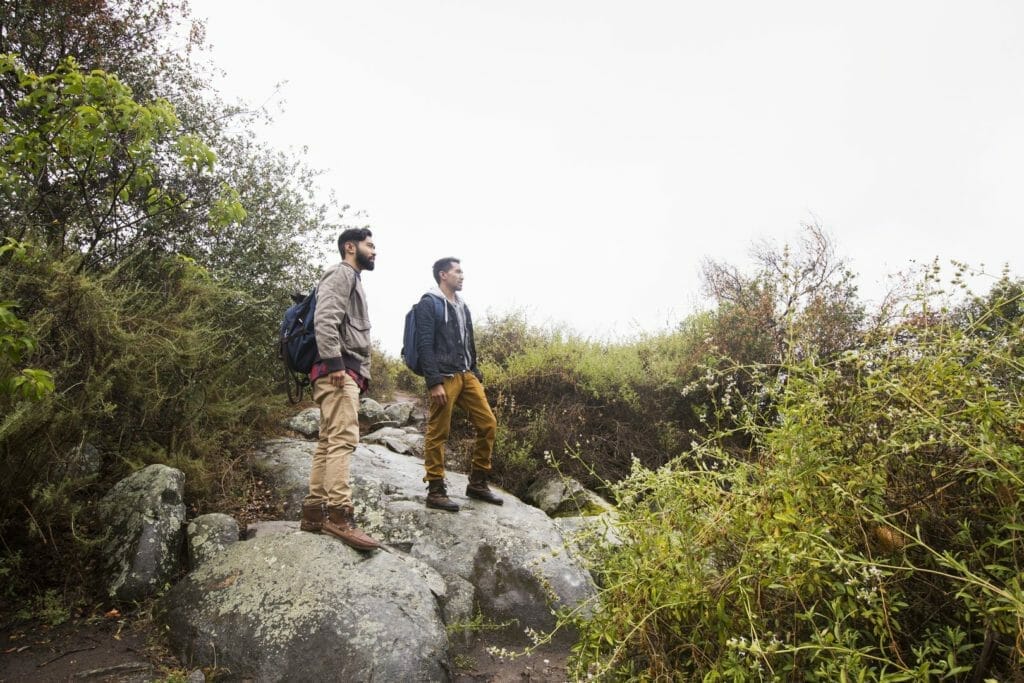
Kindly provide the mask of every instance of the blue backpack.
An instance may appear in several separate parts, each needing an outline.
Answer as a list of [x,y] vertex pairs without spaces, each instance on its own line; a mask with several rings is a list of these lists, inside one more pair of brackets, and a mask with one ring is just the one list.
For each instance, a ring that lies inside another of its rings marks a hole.
[[279,332],[279,354],[288,370],[294,373],[309,374],[316,359],[317,353],[314,325],[316,302],[316,288],[304,297],[300,294],[293,294],[292,299],[295,303],[286,310]]
[[289,401],[294,404],[299,403],[305,391],[310,385],[309,374],[318,354],[315,337],[314,324],[316,304],[316,289],[304,296],[300,293],[292,294],[293,305],[286,310],[280,327],[278,341],[278,354],[284,365],[284,377]]
[[[423,376],[424,372],[420,366],[420,360],[418,350],[416,330],[416,309],[419,304],[414,304],[405,317],[403,340],[403,346],[401,352],[402,359],[408,368],[417,375]],[[443,316],[444,312],[443,308],[444,304],[438,297],[430,296],[434,303],[435,321]]]

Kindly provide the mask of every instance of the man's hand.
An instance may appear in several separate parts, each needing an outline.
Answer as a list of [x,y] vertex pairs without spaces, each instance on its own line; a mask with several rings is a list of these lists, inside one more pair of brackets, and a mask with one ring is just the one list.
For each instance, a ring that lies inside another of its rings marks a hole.
[[346,374],[345,370],[341,370],[335,372],[329,373],[327,376],[331,385],[338,387],[344,386]]
[[441,384],[437,384],[430,388],[430,397],[432,402],[438,407],[443,407],[447,402],[447,397],[443,383]]

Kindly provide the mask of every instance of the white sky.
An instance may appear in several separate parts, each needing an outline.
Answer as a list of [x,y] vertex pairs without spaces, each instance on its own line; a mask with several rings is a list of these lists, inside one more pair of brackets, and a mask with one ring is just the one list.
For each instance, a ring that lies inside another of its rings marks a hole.
[[593,0],[294,2],[192,0],[194,16],[206,19],[213,60],[228,76],[217,85],[225,96],[263,104],[282,80],[285,109],[260,136],[281,149],[308,147],[307,162],[330,171],[322,180],[342,201],[368,213],[378,248],[377,269],[365,277],[375,337],[394,355],[399,351],[403,314],[433,282],[429,267],[439,256],[460,256],[467,276],[463,293],[479,321],[487,313],[523,309],[534,324],[559,323],[596,338],[665,329],[702,306],[698,273],[703,256],[743,264],[755,240],[793,241],[801,223],[818,218],[855,268],[865,299],[881,296],[885,276],[918,261],[957,258],[997,273],[1004,262],[1021,275],[1024,173],[1024,2],[997,1],[775,2],[613,2]]

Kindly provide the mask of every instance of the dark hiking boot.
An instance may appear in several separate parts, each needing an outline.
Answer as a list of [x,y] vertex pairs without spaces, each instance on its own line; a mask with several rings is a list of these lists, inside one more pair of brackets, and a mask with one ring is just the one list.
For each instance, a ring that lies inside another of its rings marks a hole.
[[469,476],[469,483],[466,489],[466,495],[471,498],[479,500],[495,505],[502,505],[504,500],[488,488],[488,471],[473,468]]
[[426,507],[439,509],[451,512],[458,512],[461,507],[447,496],[445,481],[442,479],[428,481],[428,493],[426,499]]
[[325,507],[323,503],[317,503],[315,504],[303,504],[302,509],[302,518],[300,524],[300,530],[315,533],[321,533],[325,516]]
[[354,521],[354,515],[353,508],[348,506],[327,507],[327,517],[322,526],[323,531],[336,537],[351,547],[361,551],[367,551],[379,548],[380,544],[357,527]]

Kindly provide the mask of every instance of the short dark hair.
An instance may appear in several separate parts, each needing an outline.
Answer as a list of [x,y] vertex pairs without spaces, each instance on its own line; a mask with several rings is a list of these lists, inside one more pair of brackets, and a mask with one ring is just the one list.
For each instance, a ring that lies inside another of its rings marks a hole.
[[349,228],[345,230],[339,235],[338,242],[338,248],[341,255],[344,256],[344,243],[349,242],[359,243],[363,241],[368,237],[372,237],[371,229],[365,228]]
[[461,263],[460,259],[453,257],[447,257],[437,260],[433,265],[433,275],[435,282],[440,283],[440,275],[442,272],[446,272],[451,269],[452,265],[456,263]]

